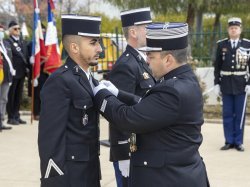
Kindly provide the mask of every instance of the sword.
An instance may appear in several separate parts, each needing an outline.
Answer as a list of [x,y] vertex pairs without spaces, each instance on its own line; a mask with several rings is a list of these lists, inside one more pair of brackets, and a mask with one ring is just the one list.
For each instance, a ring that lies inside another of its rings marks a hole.
[[241,118],[240,129],[242,129],[244,118],[246,107],[247,99],[248,95],[246,92],[245,96],[243,108],[242,114]]

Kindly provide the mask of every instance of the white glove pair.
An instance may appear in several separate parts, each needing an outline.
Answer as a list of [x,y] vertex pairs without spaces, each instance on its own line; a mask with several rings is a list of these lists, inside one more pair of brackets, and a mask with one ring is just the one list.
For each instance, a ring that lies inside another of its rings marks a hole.
[[247,95],[250,95],[250,85],[246,85],[245,87],[245,91]]
[[95,96],[101,89],[106,89],[110,91],[114,96],[117,96],[119,92],[119,90],[109,81],[103,80],[101,81],[100,81],[99,85],[93,88],[93,92]]
[[130,160],[121,160],[119,161],[118,162],[119,169],[121,172],[122,176],[126,177],[124,178],[129,177],[130,162]]
[[217,96],[221,96],[221,94],[220,85],[218,84],[217,83],[214,87],[214,92]]

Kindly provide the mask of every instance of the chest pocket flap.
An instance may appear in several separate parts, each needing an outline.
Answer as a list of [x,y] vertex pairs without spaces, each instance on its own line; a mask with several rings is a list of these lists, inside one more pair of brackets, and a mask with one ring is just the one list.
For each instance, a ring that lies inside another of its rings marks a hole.
[[79,145],[68,145],[66,149],[66,160],[77,161],[89,161],[90,156],[89,149],[89,145],[81,144],[77,144]]
[[87,98],[89,99],[79,99],[73,100],[73,104],[75,108],[79,109],[86,110],[92,107],[93,107],[93,103],[91,98]]
[[163,167],[165,162],[165,156],[164,152],[156,151],[146,151],[142,152],[137,152],[132,155],[132,165],[135,166],[151,167],[158,168]]

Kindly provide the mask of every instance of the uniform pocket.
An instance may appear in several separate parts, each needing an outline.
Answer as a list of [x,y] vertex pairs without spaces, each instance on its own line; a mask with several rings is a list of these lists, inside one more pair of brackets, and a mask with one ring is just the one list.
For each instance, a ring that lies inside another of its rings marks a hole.
[[83,144],[78,144],[76,145],[68,145],[66,149],[66,160],[75,161],[89,161],[90,157],[89,145]]
[[93,103],[91,98],[87,98],[89,99],[79,99],[73,100],[73,104],[75,108],[79,109],[86,110],[92,107],[93,107]]
[[165,159],[164,152],[156,151],[146,151],[142,152],[136,152],[132,155],[132,159],[131,160],[133,166],[151,167],[155,168],[159,168],[163,167],[165,163]]

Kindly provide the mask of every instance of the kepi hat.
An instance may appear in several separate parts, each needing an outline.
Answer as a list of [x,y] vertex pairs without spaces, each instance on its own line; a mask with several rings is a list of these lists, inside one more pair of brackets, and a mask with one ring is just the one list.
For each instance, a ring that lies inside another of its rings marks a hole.
[[170,23],[155,23],[149,24],[146,28],[146,47],[139,48],[139,50],[144,51],[161,51],[174,50],[183,49],[187,47],[188,45],[188,23],[172,22]]
[[126,27],[136,25],[147,24],[152,22],[150,10],[150,7],[146,7],[146,8],[133,9],[133,10],[122,11],[120,14],[121,17],[122,27]]
[[241,18],[235,17],[231,17],[233,18],[229,18],[228,21],[228,26],[241,26],[242,20],[241,22]]
[[63,15],[61,16],[62,22],[62,36],[67,35],[75,35],[93,37],[100,37],[100,33],[101,17],[91,16],[70,15]]

